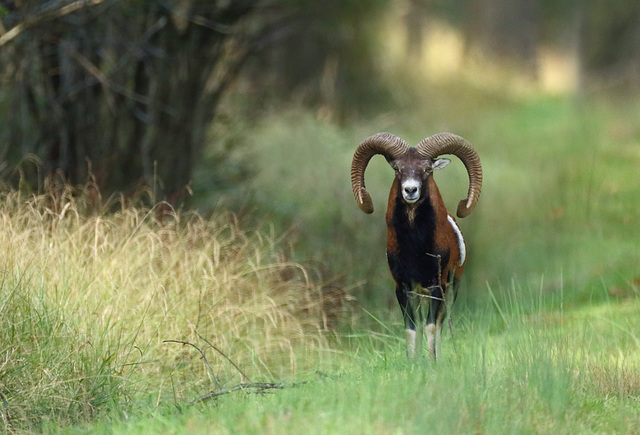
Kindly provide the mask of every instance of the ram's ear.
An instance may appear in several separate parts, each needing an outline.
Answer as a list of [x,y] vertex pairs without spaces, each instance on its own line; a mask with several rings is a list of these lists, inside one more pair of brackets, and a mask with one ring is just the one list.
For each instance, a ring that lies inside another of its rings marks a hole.
[[443,159],[438,159],[433,163],[432,168],[433,171],[442,169],[446,167],[451,161],[452,160],[445,158],[441,158]]

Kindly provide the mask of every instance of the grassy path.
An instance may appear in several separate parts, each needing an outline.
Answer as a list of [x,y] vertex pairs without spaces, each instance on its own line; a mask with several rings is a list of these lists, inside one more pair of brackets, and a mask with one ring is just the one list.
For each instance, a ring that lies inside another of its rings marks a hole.
[[124,422],[91,426],[91,433],[222,433],[323,434],[327,433],[382,434],[417,434],[429,431],[446,433],[634,433],[640,420],[640,301],[634,299],[621,303],[606,304],[565,313],[545,311],[527,314],[503,311],[504,317],[497,314],[459,322],[457,338],[458,355],[453,352],[450,340],[445,341],[445,360],[436,364],[427,361],[409,362],[400,351],[399,338],[388,336],[376,346],[361,336],[350,344],[360,345],[337,358],[342,362],[326,372],[301,374],[302,384],[263,395],[234,393],[191,407],[183,407],[180,412],[170,407],[143,418],[136,417]]

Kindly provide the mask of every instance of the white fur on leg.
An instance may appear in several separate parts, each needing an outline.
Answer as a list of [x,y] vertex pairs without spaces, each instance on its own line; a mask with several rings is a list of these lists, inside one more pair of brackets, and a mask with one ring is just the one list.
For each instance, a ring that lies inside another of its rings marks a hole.
[[424,328],[421,319],[416,326],[415,334],[416,332],[416,341],[415,348],[417,358],[422,356],[422,348],[424,336]]
[[411,359],[415,358],[416,354],[416,331],[411,329],[405,329],[405,335],[407,350],[407,357]]
[[436,353],[436,359],[441,357],[442,353],[441,352],[441,339],[442,323],[440,320],[436,325],[435,341],[436,341],[435,345]]
[[426,327],[427,344],[430,358],[435,360],[437,355],[436,351],[437,329],[435,324],[428,324]]

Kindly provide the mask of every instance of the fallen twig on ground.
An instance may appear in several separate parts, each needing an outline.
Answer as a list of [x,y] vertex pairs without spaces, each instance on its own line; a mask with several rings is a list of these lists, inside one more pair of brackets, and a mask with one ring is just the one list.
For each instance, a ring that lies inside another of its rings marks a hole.
[[200,348],[193,344],[189,342],[178,340],[165,340],[162,342],[167,343],[175,343],[192,346],[194,348],[201,354],[202,358],[207,366],[210,372],[210,373],[214,380],[218,388],[222,387],[219,381],[207,359],[204,353]]
[[201,396],[200,398],[190,403],[192,405],[230,393],[237,391],[243,391],[249,394],[265,394],[268,390],[277,389],[281,389],[298,386],[306,383],[307,382],[289,383],[266,383],[254,382],[252,383],[243,383],[227,388],[219,389]]
[[[192,343],[180,340],[164,340],[163,343],[176,343],[184,345],[188,345],[196,349],[200,354],[208,368],[215,382],[217,389],[212,392],[203,395],[189,404],[191,405],[237,391],[243,391],[249,394],[265,394],[268,390],[292,387],[306,383],[307,382],[289,383],[276,383],[254,382],[244,382],[227,388],[223,388],[208,361],[204,353],[199,347]],[[198,333],[198,337],[207,343],[207,344],[221,355],[240,373],[242,377],[250,381],[250,379],[227,355]]]

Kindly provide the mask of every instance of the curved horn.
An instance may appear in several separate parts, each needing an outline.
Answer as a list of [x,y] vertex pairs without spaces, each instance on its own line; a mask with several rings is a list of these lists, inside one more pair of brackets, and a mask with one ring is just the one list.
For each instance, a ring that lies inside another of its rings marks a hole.
[[481,192],[482,184],[482,169],[479,157],[472,145],[466,139],[451,133],[438,133],[422,140],[416,147],[419,154],[434,160],[439,156],[443,154],[452,154],[459,158],[466,167],[469,178],[469,188],[467,198],[459,202],[457,210],[457,216],[461,218],[465,217],[470,214],[477,202]]
[[382,132],[371,136],[362,141],[354,153],[351,169],[351,177],[353,192],[358,205],[362,211],[368,214],[373,213],[373,204],[370,196],[366,190],[364,180],[364,176],[365,170],[371,158],[377,154],[381,154],[389,161],[393,160],[405,154],[410,146],[402,139],[390,133]]

